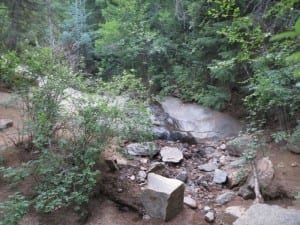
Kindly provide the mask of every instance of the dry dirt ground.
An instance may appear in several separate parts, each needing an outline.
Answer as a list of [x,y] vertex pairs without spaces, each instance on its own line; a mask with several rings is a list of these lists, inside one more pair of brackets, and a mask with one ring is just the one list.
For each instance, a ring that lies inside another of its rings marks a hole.
[[[51,214],[38,214],[32,210],[21,221],[20,225],[77,225],[81,224],[92,225],[157,225],[161,224],[170,225],[206,225],[204,218],[204,212],[200,209],[191,209],[186,206],[180,214],[172,220],[168,222],[164,222],[160,220],[153,219],[147,220],[143,219],[142,216],[126,207],[117,204],[107,199],[107,197],[100,194],[94,197],[88,206],[90,214],[88,218],[84,223],[80,222],[77,214],[67,209],[63,209]],[[5,160],[6,166],[16,167],[36,156],[26,151],[15,148],[11,140],[18,140],[18,128],[22,127],[21,113],[12,105],[7,104],[12,95],[10,93],[0,92],[0,119],[12,119],[14,123],[13,127],[0,132],[0,154]],[[263,154],[269,156],[273,163],[275,170],[275,178],[278,183],[293,192],[300,192],[300,155],[296,155],[289,152],[280,150],[279,146],[270,145],[267,150]],[[284,207],[291,207],[300,209],[300,202],[289,199],[278,199],[267,202],[270,204],[278,204]],[[242,206],[247,208],[252,204],[252,200],[246,201],[238,196],[225,206],[219,207],[218,212],[229,206]],[[5,201],[9,194],[13,192],[5,181],[0,176],[0,202]],[[230,215],[224,214],[218,214],[218,219],[215,224],[231,225],[236,218]],[[21,185],[21,192],[27,195],[31,195],[33,180],[27,179]],[[1,152],[1,146],[12,146]],[[211,195],[217,193],[206,193]]]

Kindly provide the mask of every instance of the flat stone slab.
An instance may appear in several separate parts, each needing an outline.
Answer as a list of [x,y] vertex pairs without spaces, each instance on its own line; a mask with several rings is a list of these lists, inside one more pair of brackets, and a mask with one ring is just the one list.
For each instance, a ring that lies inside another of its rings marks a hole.
[[223,205],[231,201],[232,199],[235,195],[235,193],[230,191],[217,196],[215,200],[215,203],[219,205]]
[[211,172],[217,169],[218,167],[219,166],[215,163],[212,162],[208,163],[198,166],[199,169],[206,172]]
[[157,154],[158,152],[158,150],[156,146],[153,142],[146,142],[142,143],[132,143],[126,146],[125,149],[128,154],[134,156],[153,156]]
[[162,157],[162,161],[165,162],[179,163],[180,162],[183,160],[183,153],[178,148],[174,147],[170,147],[166,146],[161,149],[160,154]]
[[254,204],[238,219],[235,221],[233,225],[299,225],[300,223],[300,210],[291,209],[287,209],[277,206],[273,205],[259,204]]
[[171,125],[174,125],[175,130],[180,131],[183,135],[192,136],[195,140],[200,142],[207,139],[221,139],[227,137],[235,136],[239,134],[243,127],[240,122],[236,120],[230,116],[226,114],[218,112],[202,106],[195,104],[185,103],[179,99],[174,97],[165,97],[160,103],[165,113],[166,113],[173,119]]
[[176,216],[183,208],[184,192],[185,186],[184,188],[184,183],[176,179],[167,178],[153,173],[148,173],[148,183],[147,187],[143,191],[141,197],[141,201],[144,207],[147,214],[154,218],[158,218],[162,219],[166,221],[170,220]]

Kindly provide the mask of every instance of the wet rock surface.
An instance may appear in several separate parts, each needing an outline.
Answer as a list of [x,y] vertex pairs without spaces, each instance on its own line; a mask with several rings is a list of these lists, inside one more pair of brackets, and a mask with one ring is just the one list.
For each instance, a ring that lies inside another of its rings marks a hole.
[[207,139],[219,139],[227,137],[236,136],[243,128],[239,122],[226,114],[218,112],[196,104],[184,103],[179,99],[174,97],[165,97],[161,102],[153,104],[150,107],[156,119],[152,120],[154,127],[154,133],[157,137],[172,140],[178,140],[190,142],[200,142]]

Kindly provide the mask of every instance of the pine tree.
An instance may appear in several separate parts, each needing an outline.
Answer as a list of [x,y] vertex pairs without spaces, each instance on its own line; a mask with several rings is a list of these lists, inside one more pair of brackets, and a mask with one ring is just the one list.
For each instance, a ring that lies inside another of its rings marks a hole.
[[93,48],[91,35],[89,31],[89,28],[87,23],[88,13],[86,13],[85,0],[75,0],[72,4],[69,10],[69,19],[65,20],[63,27],[63,32],[60,39],[68,60],[73,69],[78,70],[83,69],[81,63],[82,59],[86,67],[92,59],[93,52]]

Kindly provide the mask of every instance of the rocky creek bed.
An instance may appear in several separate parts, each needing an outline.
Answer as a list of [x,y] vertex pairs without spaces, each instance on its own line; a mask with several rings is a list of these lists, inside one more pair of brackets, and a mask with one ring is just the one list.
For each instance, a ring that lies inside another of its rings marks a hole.
[[[150,143],[128,143],[121,146],[114,146],[103,152],[103,162],[101,166],[101,179],[96,193],[88,207],[89,216],[85,224],[99,224],[103,225],[134,224],[138,225],[149,224],[197,225],[204,224],[232,224],[241,225],[246,224],[242,218],[259,218],[259,213],[262,209],[269,213],[266,217],[271,217],[283,213],[287,225],[300,224],[299,218],[293,209],[300,209],[299,200],[295,200],[294,196],[300,192],[300,155],[280,150],[280,146],[270,143],[260,149],[256,163],[262,193],[267,205],[252,207],[255,196],[253,190],[253,176],[250,167],[241,156],[253,142],[250,136],[242,136],[235,142],[226,135],[214,140],[202,139],[194,135],[203,135],[202,131],[190,132],[194,120],[198,120],[197,113],[198,107],[192,104],[188,105],[193,112],[193,116],[183,117],[182,112],[177,109],[186,106],[174,98],[170,98],[171,102],[168,106],[175,107],[180,118],[170,111],[160,120],[153,121],[157,130],[170,140],[157,140]],[[147,175],[151,172],[170,178],[180,180],[185,185],[183,210],[174,218],[167,222],[149,217],[143,206],[141,195],[143,190],[147,185]],[[0,131],[1,156],[5,158],[10,166],[18,166],[23,162],[29,160],[27,155],[14,147],[12,141],[16,141],[15,134],[22,125],[20,113],[14,108],[1,105],[0,112],[1,126],[8,125]],[[66,209],[52,214],[42,215],[31,212],[22,219],[21,224],[62,224],[75,225],[80,224],[78,216],[71,211]],[[234,121],[234,126],[229,125],[233,119],[229,117],[229,122],[224,120],[223,124],[215,134],[221,133],[224,128],[231,136],[242,128],[239,123]],[[0,201],[4,201],[10,192],[7,184],[1,179],[0,188]],[[206,117],[204,121],[210,120],[209,131],[216,128],[210,126],[223,117],[218,112],[211,120]],[[25,181],[22,192],[26,193],[30,192],[31,181]],[[0,103],[7,101],[11,95],[7,93],[0,93]],[[162,126],[167,120],[169,124],[176,123],[169,131]],[[282,208],[267,208],[273,204],[282,206]],[[191,116],[189,109],[183,114]],[[239,216],[242,219],[234,223]],[[247,214],[249,206],[252,210]],[[280,211],[285,207],[288,211]],[[295,223],[289,222],[291,217]],[[260,224],[269,225],[265,222]],[[175,141],[176,137],[180,141]]]

